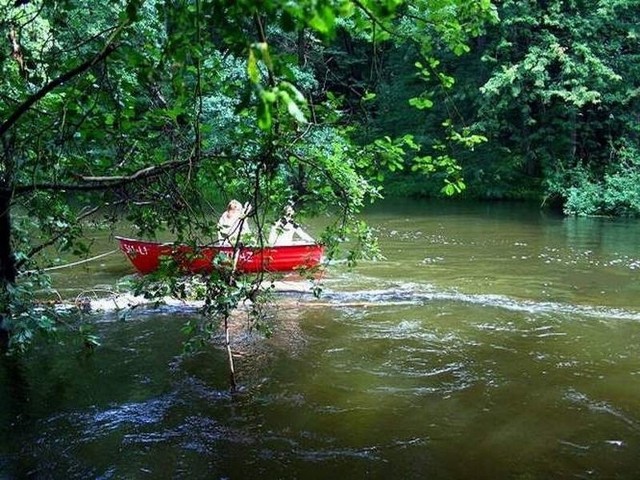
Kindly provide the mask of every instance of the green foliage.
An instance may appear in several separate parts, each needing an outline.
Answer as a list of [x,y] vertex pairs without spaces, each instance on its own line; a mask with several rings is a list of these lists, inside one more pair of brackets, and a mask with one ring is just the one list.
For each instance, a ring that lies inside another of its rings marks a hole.
[[[377,253],[372,232],[356,219],[365,203],[380,196],[380,184],[390,174],[405,170],[406,160],[428,145],[438,151],[432,163],[447,172],[445,194],[465,188],[452,152],[436,141],[424,142],[410,130],[386,132],[379,126],[361,128],[380,106],[372,93],[379,84],[374,74],[366,79],[365,64],[375,73],[379,53],[413,44],[412,65],[419,61],[417,77],[447,90],[454,84],[451,76],[441,69],[435,53],[445,47],[455,56],[466,51],[468,38],[481,33],[483,22],[496,14],[488,1],[306,0],[297,2],[200,0],[195,2],[129,1],[108,2],[35,0],[28,2],[4,2],[0,7],[0,37],[11,40],[0,45],[0,193],[11,202],[0,217],[9,222],[9,213],[15,213],[10,229],[0,233],[12,241],[0,260],[0,266],[15,263],[19,273],[46,265],[39,253],[51,247],[83,254],[91,245],[83,236],[82,220],[90,216],[111,221],[126,217],[147,237],[167,229],[175,239],[193,245],[215,241],[215,219],[229,198],[236,197],[253,204],[258,243],[264,242],[264,231],[285,203],[291,200],[302,214],[330,213],[336,220],[322,236],[331,246],[349,238],[348,262]],[[202,280],[205,322],[198,330],[209,335],[242,301],[262,299],[254,283],[222,268],[221,273]],[[15,281],[8,272],[1,282],[3,324],[17,333],[34,318],[43,331],[51,326],[34,312],[11,306],[34,301],[25,295],[36,287],[19,275]],[[188,286],[177,278],[175,267],[168,264],[138,290],[154,298],[188,295]],[[447,127],[449,143],[472,146],[482,138],[463,127]],[[433,84],[421,85],[413,103],[423,107],[429,106]],[[87,333],[87,344],[96,343]]]
[[384,69],[376,70],[378,87],[376,99],[367,106],[369,117],[361,134],[362,141],[387,135],[395,143],[410,137],[413,143],[401,156],[402,169],[399,164],[387,174],[382,174],[385,190],[393,195],[449,195],[463,191],[466,187],[459,161],[469,151],[473,151],[478,144],[487,140],[478,128],[471,128],[460,115],[457,106],[450,104],[451,93],[456,87],[456,81],[449,70],[453,59],[459,60],[460,55],[469,51],[469,43],[472,38],[483,33],[485,24],[496,21],[496,9],[490,2],[419,2],[408,5],[399,16],[395,32],[397,43],[379,49],[379,58],[373,57],[374,65],[385,65]]
[[523,184],[529,179],[541,178],[545,196],[558,196],[566,201],[566,212],[585,214],[621,211],[631,213],[627,197],[635,195],[630,183],[610,180],[621,172],[615,148],[624,138],[637,143],[637,123],[627,115],[638,106],[638,83],[637,60],[640,53],[636,36],[638,17],[637,2],[627,1],[584,3],[554,0],[547,2],[528,2],[506,1],[500,3],[501,23],[489,32],[482,56],[488,75],[480,90],[482,95],[477,100],[477,125],[501,150],[498,159],[492,156],[472,168],[485,171],[496,170],[496,164],[510,166],[510,174],[501,176],[506,181],[519,177],[518,183]]
[[550,191],[565,198],[564,212],[569,215],[603,215],[626,216],[640,216],[640,164],[640,151],[633,145],[625,144],[617,150],[617,162],[613,163],[602,180],[595,179],[592,173],[582,165],[563,171],[562,175],[558,175],[549,186]]
[[25,354],[37,338],[62,343],[62,339],[58,334],[61,329],[75,331],[83,349],[91,349],[99,345],[98,339],[93,332],[92,325],[88,324],[84,317],[81,304],[77,305],[62,305],[57,302],[58,297],[57,292],[52,288],[50,277],[42,272],[34,271],[17,283],[8,285],[0,295],[0,308],[4,313],[3,329],[10,333],[7,346],[7,351],[12,354]]
[[50,287],[47,277],[37,275],[30,279],[22,282],[18,285],[8,285],[0,298],[0,307],[6,312],[5,325],[6,330],[11,331],[9,347],[10,351],[24,352],[37,334],[42,333],[52,335],[57,331],[56,314],[49,308],[37,305],[35,292]]
[[577,166],[566,173],[572,178],[572,184],[567,189],[565,181],[561,183],[562,187],[558,188],[559,192],[567,199],[564,205],[564,213],[572,215],[596,215],[602,203],[602,188],[590,178],[588,170],[581,166]]

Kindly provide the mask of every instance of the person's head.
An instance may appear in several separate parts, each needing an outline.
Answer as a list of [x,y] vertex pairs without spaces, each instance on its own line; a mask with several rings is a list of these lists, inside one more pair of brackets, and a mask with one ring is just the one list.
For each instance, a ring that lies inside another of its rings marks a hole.
[[295,212],[292,206],[291,205],[287,205],[284,209],[283,213],[285,218],[290,219],[294,216]]
[[240,213],[242,209],[242,204],[238,201],[234,199],[230,201],[227,207],[227,212],[230,213]]

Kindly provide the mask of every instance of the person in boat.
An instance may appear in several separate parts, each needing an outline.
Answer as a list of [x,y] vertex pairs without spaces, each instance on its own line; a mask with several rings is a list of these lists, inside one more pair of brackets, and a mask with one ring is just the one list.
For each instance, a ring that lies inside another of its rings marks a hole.
[[219,242],[225,245],[235,246],[238,240],[251,234],[251,230],[248,221],[247,217],[250,212],[251,207],[248,202],[243,206],[240,202],[234,199],[230,201],[225,211],[219,219],[217,225]]
[[283,215],[272,227],[269,234],[268,243],[271,245],[287,245],[297,243],[315,243],[315,240],[300,227],[293,219],[295,212],[292,206],[287,205],[284,210]]

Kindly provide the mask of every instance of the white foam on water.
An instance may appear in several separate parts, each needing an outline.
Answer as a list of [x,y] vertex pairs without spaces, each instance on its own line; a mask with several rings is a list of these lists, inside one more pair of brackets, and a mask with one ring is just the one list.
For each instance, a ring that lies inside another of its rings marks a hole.
[[471,294],[463,293],[453,290],[438,290],[430,284],[403,284],[390,286],[386,288],[348,292],[326,291],[323,297],[337,304],[351,304],[360,302],[373,305],[408,304],[420,304],[432,301],[450,301],[534,314],[550,314],[577,315],[596,318],[609,318],[623,320],[640,321],[640,312],[636,311],[597,305],[580,305],[565,303],[511,298],[505,295],[491,294]]
[[[143,296],[138,296],[125,292],[114,292],[102,297],[84,297],[80,299],[74,304],[61,304],[57,307],[61,310],[70,310],[78,308],[88,313],[105,313],[116,312],[141,307],[150,307],[155,305],[178,309],[195,310],[200,308],[204,305],[204,301],[200,300],[183,300],[172,297],[164,297],[156,299],[150,299]],[[262,288],[267,288],[273,284],[272,292],[282,295],[312,296],[314,283],[306,280],[281,280],[263,285]]]

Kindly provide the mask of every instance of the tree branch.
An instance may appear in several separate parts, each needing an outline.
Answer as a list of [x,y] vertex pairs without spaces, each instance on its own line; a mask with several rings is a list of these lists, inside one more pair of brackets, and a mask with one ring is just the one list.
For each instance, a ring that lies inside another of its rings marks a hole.
[[[67,233],[70,229],[70,227],[66,227],[45,242],[39,245],[32,248],[26,255],[26,256],[16,263],[16,269],[20,268],[30,259],[38,253],[48,247],[52,245]],[[83,219],[87,217],[100,210],[101,206],[97,206],[81,214],[76,218],[76,223]]]
[[116,176],[79,176],[79,180],[84,183],[37,183],[26,185],[19,185],[14,187],[14,192],[16,195],[41,190],[93,191],[106,190],[118,187],[138,181],[155,177],[168,171],[177,170],[183,167],[190,165],[191,159],[185,160],[171,161],[158,165],[146,167],[139,170],[130,175]]
[[12,114],[9,118],[0,125],[0,137],[4,136],[5,133],[14,126],[21,117],[36,103],[43,98],[49,93],[59,86],[79,75],[83,73],[93,66],[106,58],[116,50],[116,45],[109,43],[102,51],[91,59],[86,61],[80,65],[51,81],[41,89],[25,100]]
[[398,34],[389,28],[378,18],[359,0],[353,0],[353,2],[357,7],[361,9],[366,16],[370,18],[370,19],[374,25],[378,25],[381,29],[393,36],[397,36]]
[[[92,191],[109,190],[139,181],[145,180],[156,177],[164,173],[181,169],[187,167],[191,168],[193,165],[193,153],[188,159],[168,161],[162,164],[145,167],[129,175],[111,176],[78,176],[78,180],[82,183],[36,183],[14,186],[13,191],[14,195],[18,195],[32,192],[40,190],[57,191]],[[224,155],[207,155],[207,158],[229,159]],[[6,189],[0,188],[0,192]]]

